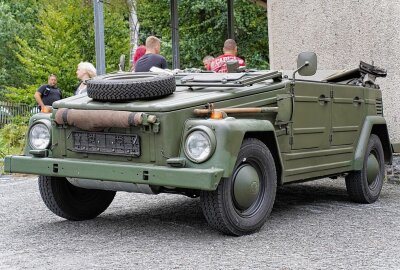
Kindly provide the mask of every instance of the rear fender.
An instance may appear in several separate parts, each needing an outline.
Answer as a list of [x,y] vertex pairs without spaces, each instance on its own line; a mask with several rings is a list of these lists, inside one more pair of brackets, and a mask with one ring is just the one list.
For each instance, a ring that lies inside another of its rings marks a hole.
[[386,122],[384,118],[379,116],[367,116],[364,122],[364,124],[360,134],[359,139],[355,153],[353,164],[353,170],[361,170],[363,167],[364,158],[368,143],[370,135],[373,134],[377,135],[379,137],[383,147],[385,163],[392,164],[392,149],[388,133]]

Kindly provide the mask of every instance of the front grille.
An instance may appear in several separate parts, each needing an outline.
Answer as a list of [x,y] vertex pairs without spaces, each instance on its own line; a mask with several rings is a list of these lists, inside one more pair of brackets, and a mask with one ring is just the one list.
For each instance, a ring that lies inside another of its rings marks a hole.
[[383,116],[383,105],[382,100],[381,98],[377,98],[376,101],[376,111],[377,115]]

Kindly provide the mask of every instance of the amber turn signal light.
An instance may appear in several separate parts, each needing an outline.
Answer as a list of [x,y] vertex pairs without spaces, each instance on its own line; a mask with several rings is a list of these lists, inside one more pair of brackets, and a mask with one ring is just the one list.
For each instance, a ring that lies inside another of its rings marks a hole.
[[52,112],[52,108],[50,107],[45,106],[41,108],[41,112],[46,113],[51,113]]
[[225,118],[226,114],[222,111],[219,111],[216,110],[212,111],[212,112],[210,116],[211,119],[221,119]]

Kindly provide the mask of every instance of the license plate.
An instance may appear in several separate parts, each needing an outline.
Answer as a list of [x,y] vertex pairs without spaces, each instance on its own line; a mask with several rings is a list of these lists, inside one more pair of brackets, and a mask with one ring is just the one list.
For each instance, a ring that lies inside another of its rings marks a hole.
[[73,140],[73,150],[76,152],[80,152],[102,154],[117,155],[139,157],[140,155],[140,137],[135,134],[121,134],[111,133],[89,132],[85,132],[78,131],[72,132]]

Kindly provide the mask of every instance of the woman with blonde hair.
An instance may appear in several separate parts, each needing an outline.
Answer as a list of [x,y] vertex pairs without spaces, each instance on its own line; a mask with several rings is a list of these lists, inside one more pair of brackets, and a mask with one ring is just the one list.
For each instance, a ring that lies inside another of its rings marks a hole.
[[78,65],[76,73],[77,77],[80,81],[80,82],[75,92],[75,95],[86,93],[87,89],[86,81],[96,76],[96,68],[91,63],[87,62],[82,62],[78,64]]

